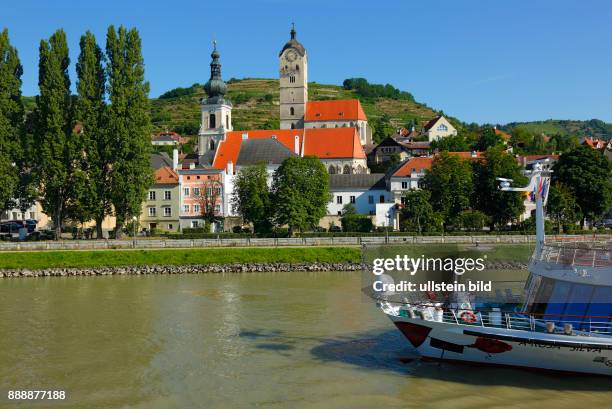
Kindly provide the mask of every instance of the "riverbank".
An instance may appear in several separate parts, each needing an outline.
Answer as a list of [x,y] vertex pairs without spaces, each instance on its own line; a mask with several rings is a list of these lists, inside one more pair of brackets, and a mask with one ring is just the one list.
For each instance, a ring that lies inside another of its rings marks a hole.
[[[130,250],[16,252],[5,252],[0,259],[0,278],[54,276],[131,275],[166,274],[187,274],[243,272],[328,271],[355,271],[366,268],[371,255],[368,250],[363,256],[360,249],[353,247],[305,247],[303,248],[250,248],[204,249]],[[402,254],[420,258],[422,253],[434,254],[440,257],[467,257],[487,255],[487,268],[494,269],[524,268],[532,249],[527,245],[510,245],[482,246],[454,245],[449,244],[432,247],[422,245],[377,247],[376,256]]]

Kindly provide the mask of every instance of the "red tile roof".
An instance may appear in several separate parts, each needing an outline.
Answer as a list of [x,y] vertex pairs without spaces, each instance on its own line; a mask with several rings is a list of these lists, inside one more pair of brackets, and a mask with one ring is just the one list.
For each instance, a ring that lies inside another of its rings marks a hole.
[[163,166],[155,171],[154,177],[155,179],[155,184],[178,184],[179,182],[178,176],[176,172],[167,166]]
[[463,159],[478,159],[483,157],[484,152],[474,151],[476,152],[449,152],[448,151],[449,155],[453,155],[458,156]]
[[298,137],[298,149],[300,154],[317,156],[321,159],[346,158],[365,159],[365,153],[359,139],[359,134],[355,128],[348,127],[344,128],[322,128],[300,129],[233,131],[227,133],[225,140],[219,144],[212,166],[217,169],[225,169],[229,160],[236,164],[244,134],[247,139],[262,138],[270,138],[274,137],[282,144],[295,153],[295,138]]
[[338,100],[316,101],[309,101],[306,105],[306,110],[304,118],[305,121],[326,121],[359,120],[368,120],[363,110],[359,100],[354,99],[352,100]]
[[509,141],[511,139],[511,135],[494,127],[493,129],[495,134],[501,136],[505,141]]
[[401,167],[394,172],[392,176],[397,177],[409,177],[413,172],[413,168],[418,172],[422,172],[423,169],[431,169],[433,157],[414,157],[405,162]]

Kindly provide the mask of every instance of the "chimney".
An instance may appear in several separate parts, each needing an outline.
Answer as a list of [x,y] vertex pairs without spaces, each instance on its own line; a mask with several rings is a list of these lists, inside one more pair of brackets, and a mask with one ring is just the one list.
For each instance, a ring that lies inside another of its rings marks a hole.
[[248,138],[248,133],[242,133],[242,140],[247,140]]
[[296,135],[294,137],[294,152],[297,156],[298,155],[300,154],[299,137],[300,136]]
[[189,169],[193,169],[195,168],[195,164],[194,162],[190,162],[189,165]]
[[226,174],[229,175],[233,175],[234,171],[233,163],[231,160],[227,162],[226,169]]
[[178,149],[173,149],[172,164],[173,170],[177,170],[178,168]]

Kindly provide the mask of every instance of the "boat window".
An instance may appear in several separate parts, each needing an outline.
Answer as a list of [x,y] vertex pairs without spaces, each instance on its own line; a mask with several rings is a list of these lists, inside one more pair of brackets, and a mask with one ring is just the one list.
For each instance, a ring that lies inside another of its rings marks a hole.
[[[589,305],[593,292],[595,286],[589,285],[573,284],[571,294],[567,301],[567,306],[564,313],[566,315],[571,315],[582,316],[586,315],[587,309]],[[582,321],[582,318],[574,317],[578,321]],[[572,319],[571,317],[568,318]]]
[[[548,300],[547,299],[548,304],[545,313],[551,315],[560,315],[564,314],[565,307],[570,294],[571,288],[571,283],[567,282],[560,282],[558,281],[554,283],[554,288]],[[542,300],[542,302],[546,302],[546,300]]]

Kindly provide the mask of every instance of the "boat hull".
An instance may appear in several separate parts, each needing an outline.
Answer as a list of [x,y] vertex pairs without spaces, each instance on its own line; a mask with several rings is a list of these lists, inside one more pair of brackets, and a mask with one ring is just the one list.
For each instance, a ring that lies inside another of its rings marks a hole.
[[533,369],[612,376],[612,337],[603,337],[537,333],[526,331],[439,322],[401,316],[387,315],[391,320],[423,357],[435,360],[443,360],[490,365],[519,367]]

